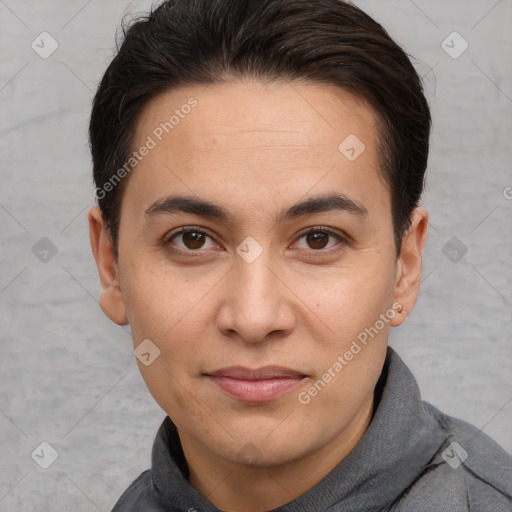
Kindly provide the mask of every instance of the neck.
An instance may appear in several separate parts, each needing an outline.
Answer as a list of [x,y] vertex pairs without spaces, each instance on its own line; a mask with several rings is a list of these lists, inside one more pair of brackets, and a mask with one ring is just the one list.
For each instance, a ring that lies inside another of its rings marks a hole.
[[216,507],[227,512],[265,512],[276,508],[292,501],[312,488],[326,476],[343,460],[348,456],[360,441],[370,424],[373,410],[373,391],[350,424],[329,443],[316,452],[278,466],[274,465],[270,467],[265,465],[249,466],[231,462],[219,457],[202,444],[198,443],[180,430],[179,435],[190,473],[189,483]]

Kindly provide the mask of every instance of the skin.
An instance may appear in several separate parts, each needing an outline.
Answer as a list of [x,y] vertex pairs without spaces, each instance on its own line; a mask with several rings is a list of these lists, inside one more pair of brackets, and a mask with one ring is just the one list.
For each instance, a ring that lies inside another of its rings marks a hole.
[[[152,99],[138,120],[134,147],[139,148],[158,125],[192,96],[199,104],[138,164],[129,177],[122,201],[117,263],[98,206],[89,211],[90,239],[103,289],[100,301],[103,312],[119,326],[130,322],[135,347],[148,338],[160,349],[160,355],[148,367],[136,360],[150,393],[177,426],[190,471],[190,483],[218,508],[228,511],[261,512],[282,506],[312,488],[350,453],[363,436],[372,418],[374,388],[384,363],[390,327],[400,325],[414,307],[418,294],[428,215],[423,207],[415,209],[398,258],[394,249],[390,192],[378,172],[376,118],[372,107],[344,90],[326,85],[302,83],[264,85],[254,80],[237,80],[229,83],[176,89]],[[203,374],[226,366],[241,365],[255,368],[272,364],[289,367],[309,376],[297,388],[274,400],[258,404],[239,401],[225,394]],[[297,400],[299,393],[308,390],[349,347],[358,334],[374,324],[397,301],[404,308],[306,405]],[[189,195],[222,205],[234,218],[234,224],[184,212],[145,218],[144,212],[154,202],[173,194]],[[276,213],[311,196],[334,192],[346,195],[366,208],[368,214],[359,216],[346,211],[331,210],[276,223]],[[355,161],[349,161],[337,148],[349,134],[355,134],[367,147]],[[264,251],[256,260],[248,264],[235,250],[250,235]],[[184,234],[170,240],[168,235],[181,226],[203,227],[209,234],[198,241]],[[346,238],[345,242],[318,229],[316,240],[303,234],[309,228],[325,227]]]

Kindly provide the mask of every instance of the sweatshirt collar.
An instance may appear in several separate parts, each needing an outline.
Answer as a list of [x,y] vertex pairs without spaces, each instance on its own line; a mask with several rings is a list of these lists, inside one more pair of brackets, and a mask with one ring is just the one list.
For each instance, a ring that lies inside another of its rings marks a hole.
[[[375,509],[389,505],[414,481],[434,455],[444,440],[443,432],[421,398],[417,382],[405,364],[392,348],[388,346],[386,359],[377,386],[376,409],[369,427],[355,449],[325,477],[311,489],[286,505],[277,508],[274,512],[324,512],[337,505],[348,511]],[[189,472],[176,427],[168,415],[158,430],[152,452],[152,470],[153,484],[164,502],[175,510],[186,511],[196,509],[203,512],[218,512],[219,510],[188,482]]]

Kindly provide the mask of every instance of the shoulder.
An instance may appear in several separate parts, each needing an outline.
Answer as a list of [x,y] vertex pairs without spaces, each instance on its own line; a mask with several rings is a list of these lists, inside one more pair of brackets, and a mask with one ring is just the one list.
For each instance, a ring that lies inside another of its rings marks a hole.
[[159,498],[158,493],[153,481],[151,470],[147,470],[134,480],[124,492],[114,506],[111,512],[133,512],[143,510],[146,512],[169,512],[169,508],[163,505]]
[[429,511],[448,510],[455,512],[512,512],[512,456],[487,435],[467,422],[444,414],[430,404],[423,402],[428,411],[437,421],[440,428],[445,431],[446,437],[444,442],[421,473],[402,495],[391,511]]

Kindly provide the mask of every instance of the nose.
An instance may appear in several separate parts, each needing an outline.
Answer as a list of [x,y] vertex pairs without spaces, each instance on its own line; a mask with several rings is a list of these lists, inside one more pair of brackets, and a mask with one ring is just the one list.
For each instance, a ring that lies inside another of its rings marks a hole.
[[257,343],[271,338],[284,337],[292,332],[296,321],[293,304],[294,294],[290,289],[279,263],[274,261],[269,251],[264,251],[256,260],[249,262],[240,257],[235,260],[233,268],[225,277],[223,301],[218,312],[217,323],[219,331],[226,336],[237,337],[247,342]]

